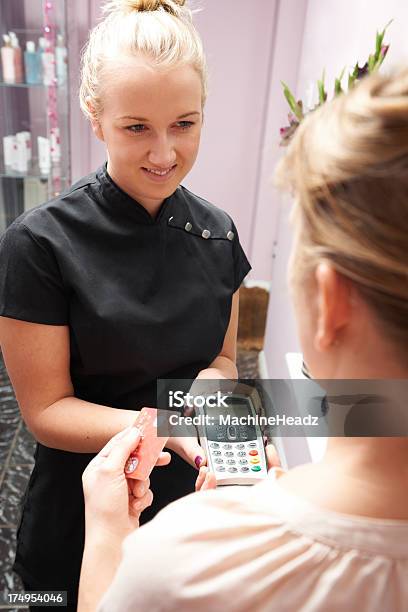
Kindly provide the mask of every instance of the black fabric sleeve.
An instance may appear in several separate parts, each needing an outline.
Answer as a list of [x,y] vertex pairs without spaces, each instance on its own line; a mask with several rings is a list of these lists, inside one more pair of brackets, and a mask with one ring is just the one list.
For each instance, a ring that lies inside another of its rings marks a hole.
[[233,247],[234,271],[234,293],[238,290],[244,279],[251,270],[251,266],[240,243],[238,233],[236,227],[232,221],[232,231],[234,232]]
[[50,249],[31,233],[24,224],[17,221],[10,226],[2,237],[0,243],[0,315],[29,322],[53,325],[66,325],[68,321],[68,301],[54,253]]

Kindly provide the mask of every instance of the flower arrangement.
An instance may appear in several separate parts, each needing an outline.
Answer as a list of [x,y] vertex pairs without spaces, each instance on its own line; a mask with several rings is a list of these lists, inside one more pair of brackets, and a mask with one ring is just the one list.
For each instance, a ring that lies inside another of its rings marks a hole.
[[[282,80],[283,92],[291,110],[288,115],[289,125],[280,129],[281,142],[280,146],[287,146],[301,122],[309,112],[312,112],[326,102],[328,95],[325,86],[325,71],[323,71],[322,78],[317,81],[318,97],[318,102],[314,107],[308,111],[304,110],[304,106],[302,100],[297,100],[288,87]],[[388,52],[389,46],[384,44],[384,37],[387,29],[391,22],[391,20],[381,32],[376,31],[375,52],[369,55],[368,59],[362,67],[359,66],[357,61],[353,70],[348,76],[348,85],[347,90],[352,88],[354,84],[366,75],[374,72],[381,66]],[[335,79],[334,88],[334,97],[343,93],[342,82],[345,71],[344,67],[339,77]]]

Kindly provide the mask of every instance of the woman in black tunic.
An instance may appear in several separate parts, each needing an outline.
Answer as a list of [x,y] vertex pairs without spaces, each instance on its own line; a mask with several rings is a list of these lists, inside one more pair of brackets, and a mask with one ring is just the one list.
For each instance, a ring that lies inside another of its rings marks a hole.
[[[250,268],[229,215],[179,185],[193,165],[198,151],[206,90],[205,63],[200,41],[182,0],[118,0],[109,4],[107,17],[92,31],[83,59],[81,105],[91,121],[95,135],[106,143],[108,162],[59,197],[20,216],[3,235],[0,248],[0,337],[4,358],[26,423],[38,441],[34,468],[25,497],[14,568],[23,580],[26,590],[68,590],[68,610],[75,610],[84,534],[84,516],[81,474],[90,460],[115,433],[133,422],[140,407],[155,405],[157,378],[236,377],[235,352],[238,311],[238,288]],[[204,452],[193,439],[173,439],[168,447],[175,451],[170,465],[154,470],[151,480],[155,503],[142,517],[146,521],[169,502],[192,491],[200,458],[205,461]]]

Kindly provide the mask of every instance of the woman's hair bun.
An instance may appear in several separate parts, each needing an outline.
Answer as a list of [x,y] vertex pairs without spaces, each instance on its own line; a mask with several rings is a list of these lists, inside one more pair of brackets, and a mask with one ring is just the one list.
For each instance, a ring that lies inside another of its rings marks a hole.
[[115,12],[130,13],[134,11],[139,12],[151,12],[159,10],[161,8],[167,12],[176,15],[177,13],[177,7],[184,6],[186,0],[109,0],[103,7],[104,12]]

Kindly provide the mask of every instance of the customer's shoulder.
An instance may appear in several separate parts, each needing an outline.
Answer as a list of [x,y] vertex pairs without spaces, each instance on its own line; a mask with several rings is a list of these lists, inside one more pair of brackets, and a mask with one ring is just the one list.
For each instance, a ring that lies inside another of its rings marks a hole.
[[273,482],[265,485],[257,485],[249,487],[241,486],[231,486],[193,493],[169,505],[158,514],[155,520],[165,528],[166,524],[172,524],[172,532],[170,537],[180,540],[186,538],[200,540],[213,530],[215,525],[220,532],[225,529],[230,531],[233,526],[244,531],[251,528],[255,523],[261,530],[263,525],[268,528],[273,524],[283,524],[283,519],[272,510],[271,506],[267,501],[268,497],[273,497]]

